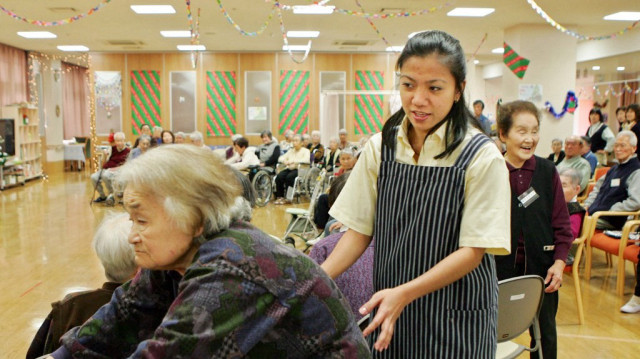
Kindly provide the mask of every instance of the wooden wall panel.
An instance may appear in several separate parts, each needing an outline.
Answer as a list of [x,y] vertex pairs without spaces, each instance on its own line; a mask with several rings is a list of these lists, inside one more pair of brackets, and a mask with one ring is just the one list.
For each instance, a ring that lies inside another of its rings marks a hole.
[[[273,133],[277,134],[279,99],[279,78],[281,70],[304,70],[310,72],[309,106],[310,112],[309,131],[319,129],[319,75],[321,71],[344,71],[346,75],[346,90],[355,90],[354,77],[356,70],[384,71],[385,90],[393,90],[394,78],[394,66],[398,54],[332,54],[328,53],[312,54],[301,64],[295,63],[287,53],[205,53],[199,55],[196,69],[198,82],[197,129],[206,135],[206,71],[235,71],[237,75],[237,96],[236,100],[238,133],[245,133],[244,71],[272,71],[272,110],[271,129]],[[123,79],[123,128],[129,142],[135,140],[131,130],[131,94],[129,72],[133,70],[156,70],[161,72],[161,82],[162,121],[163,127],[169,127],[170,107],[169,99],[170,83],[170,71],[192,71],[190,53],[155,53],[153,54],[92,54],[92,71],[121,71]],[[361,137],[354,134],[353,120],[354,116],[354,96],[346,96],[346,114],[347,130],[351,141],[356,141]],[[229,139],[225,137],[209,137],[205,135],[205,143],[212,145],[229,145]],[[253,146],[261,143],[258,136],[252,135],[247,138]]]

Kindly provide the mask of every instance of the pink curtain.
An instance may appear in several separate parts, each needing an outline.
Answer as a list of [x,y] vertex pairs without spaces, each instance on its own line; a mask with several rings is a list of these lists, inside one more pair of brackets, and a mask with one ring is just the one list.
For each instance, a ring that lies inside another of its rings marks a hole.
[[25,51],[12,47],[6,45],[0,44],[0,106],[8,105],[28,101],[27,59],[27,55]]
[[63,119],[64,139],[70,139],[73,137],[88,137],[90,134],[90,126],[88,92],[87,69],[79,66],[69,64],[62,62],[63,91]]

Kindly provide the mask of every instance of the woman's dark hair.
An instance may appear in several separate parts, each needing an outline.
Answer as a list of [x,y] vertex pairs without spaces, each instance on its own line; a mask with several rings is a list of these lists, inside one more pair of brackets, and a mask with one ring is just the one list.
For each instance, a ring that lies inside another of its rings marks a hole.
[[599,117],[599,122],[603,122],[603,115],[600,109],[600,108],[595,107],[590,110],[589,115],[596,113]]
[[537,107],[532,102],[519,100],[511,102],[502,104],[498,107],[497,122],[498,134],[505,135],[506,137],[513,124],[513,117],[517,114],[523,112],[534,114],[539,126],[540,122],[540,113]]
[[350,172],[346,172],[341,175],[335,178],[331,184],[328,194],[328,199],[329,209],[331,207],[344,187],[349,177]]
[[[465,136],[469,122],[482,131],[480,124],[473,116],[467,107],[462,87],[466,77],[466,65],[464,52],[458,40],[443,31],[426,31],[417,34],[409,39],[398,59],[396,65],[396,71],[400,71],[407,60],[413,57],[426,57],[432,54],[437,54],[441,63],[449,69],[455,80],[456,89],[460,94],[459,100],[454,103],[447,116],[430,130],[427,135],[428,136],[435,132],[443,123],[448,122],[445,138],[445,150],[433,158],[437,159],[444,158],[452,153],[461,143]],[[395,145],[394,132],[394,127],[400,125],[405,115],[405,111],[401,108],[387,120],[382,131],[382,140],[384,145],[391,148]]]
[[631,104],[627,106],[627,112],[630,111],[636,112],[635,113],[635,120],[636,122],[640,122],[640,105],[636,104]]
[[172,143],[175,143],[175,137],[173,133],[171,131],[167,130],[163,130],[161,133],[161,134],[160,138],[162,139],[163,138],[165,133],[169,133],[171,135],[172,139]]
[[241,148],[247,148],[249,145],[249,143],[247,139],[243,137],[240,137],[234,141],[234,144]]

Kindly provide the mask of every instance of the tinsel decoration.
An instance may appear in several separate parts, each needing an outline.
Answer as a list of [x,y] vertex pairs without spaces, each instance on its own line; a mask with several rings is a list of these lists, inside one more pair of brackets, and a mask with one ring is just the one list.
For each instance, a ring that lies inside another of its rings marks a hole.
[[561,118],[567,113],[573,114],[578,106],[578,101],[576,96],[573,91],[568,91],[561,113],[557,113],[549,101],[545,102],[545,106],[546,110],[556,118]]

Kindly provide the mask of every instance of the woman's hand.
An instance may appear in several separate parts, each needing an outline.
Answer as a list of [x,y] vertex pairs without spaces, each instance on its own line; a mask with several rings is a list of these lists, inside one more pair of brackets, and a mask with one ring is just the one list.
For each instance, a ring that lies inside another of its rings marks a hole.
[[387,349],[392,338],[394,331],[395,322],[402,312],[405,307],[411,302],[410,296],[408,296],[400,286],[395,288],[386,289],[376,292],[369,301],[362,306],[359,311],[361,315],[365,315],[371,312],[373,308],[378,307],[376,314],[372,321],[363,331],[363,335],[367,336],[380,326],[381,330],[380,334],[377,340],[374,344],[374,348],[379,351]]
[[544,281],[545,285],[548,285],[545,289],[545,293],[552,293],[558,290],[562,283],[564,269],[566,265],[564,261],[560,260],[556,260],[554,264],[548,269],[547,275]]

